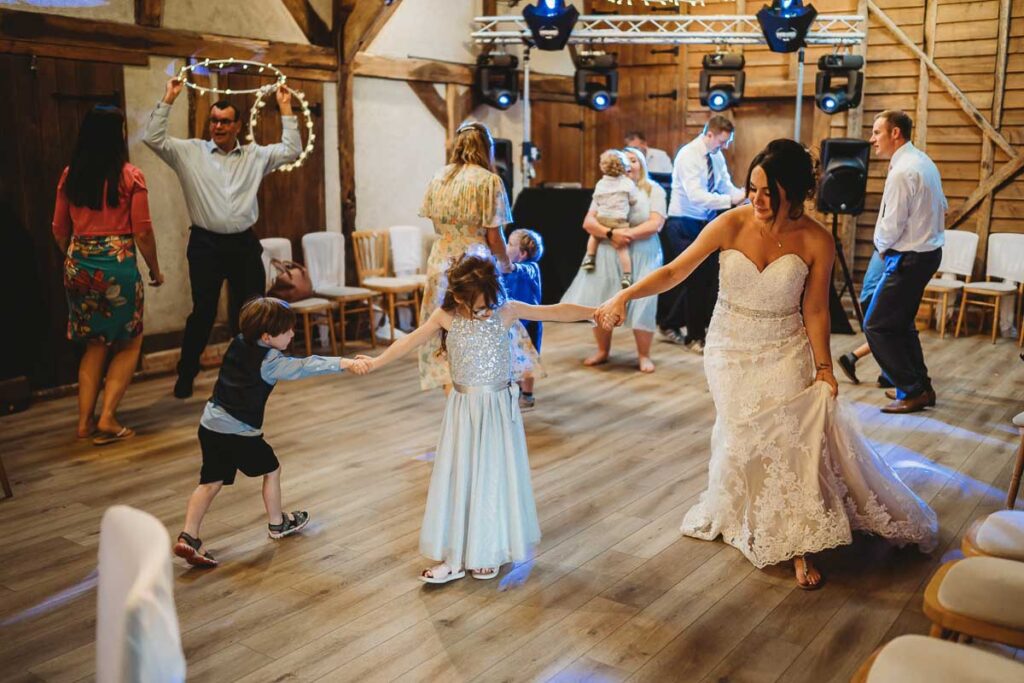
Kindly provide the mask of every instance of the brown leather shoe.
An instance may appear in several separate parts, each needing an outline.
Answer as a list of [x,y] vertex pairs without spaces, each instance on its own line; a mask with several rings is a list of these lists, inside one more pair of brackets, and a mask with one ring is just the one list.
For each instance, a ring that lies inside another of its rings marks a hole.
[[895,400],[880,409],[882,413],[895,413],[900,414],[917,412],[923,410],[929,406],[930,397],[928,391],[915,397],[902,400]]
[[[929,389],[923,394],[928,397],[927,407],[935,407],[937,398],[937,396],[934,390]],[[897,394],[895,389],[891,389],[886,391],[885,392],[885,396],[892,401],[897,401]]]

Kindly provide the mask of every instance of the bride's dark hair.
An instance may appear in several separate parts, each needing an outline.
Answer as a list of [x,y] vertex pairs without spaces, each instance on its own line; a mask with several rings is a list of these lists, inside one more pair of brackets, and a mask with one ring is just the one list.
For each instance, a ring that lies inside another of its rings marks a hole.
[[816,162],[806,147],[791,139],[775,139],[753,158],[748,170],[746,185],[748,194],[752,192],[751,174],[755,167],[761,167],[767,177],[769,187],[773,190],[770,195],[770,201],[774,218],[780,210],[781,200],[780,194],[774,190],[781,187],[784,191],[790,205],[788,215],[789,219],[797,219],[803,215],[805,202],[813,197],[817,183]]

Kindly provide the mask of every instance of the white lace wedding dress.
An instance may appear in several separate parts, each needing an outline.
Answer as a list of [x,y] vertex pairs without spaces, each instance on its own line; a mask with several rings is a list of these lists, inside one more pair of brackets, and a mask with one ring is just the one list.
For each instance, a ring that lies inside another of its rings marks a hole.
[[683,518],[682,533],[709,541],[720,535],[758,567],[850,543],[854,529],[879,535],[897,544],[917,544],[925,553],[935,549],[938,529],[935,513],[905,484],[862,435],[856,416],[842,402],[834,400],[826,383],[814,381],[813,359],[799,308],[809,268],[797,254],[786,254],[761,271],[741,252],[731,249],[721,252],[720,294],[709,329],[704,358],[707,378],[717,411],[711,442],[708,488]]

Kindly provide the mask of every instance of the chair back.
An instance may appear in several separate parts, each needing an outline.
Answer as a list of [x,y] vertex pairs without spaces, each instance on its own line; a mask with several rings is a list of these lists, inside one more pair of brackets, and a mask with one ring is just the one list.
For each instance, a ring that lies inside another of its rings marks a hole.
[[114,683],[137,681],[185,681],[186,666],[174,601],[169,536],[163,524],[152,515],[127,506],[118,505],[108,508],[102,517],[99,541],[98,591],[96,633],[96,680]]
[[417,226],[392,226],[388,230],[390,240],[393,269],[396,276],[405,276],[423,272],[424,263],[423,256],[423,230]]
[[1017,284],[1024,282],[1024,234],[1018,233],[994,233],[989,236],[986,270],[987,277],[994,277]]
[[319,291],[327,287],[345,286],[345,243],[343,235],[333,232],[319,231],[303,235],[301,244],[305,263],[314,291]]
[[357,274],[360,284],[366,277],[386,277],[388,273],[389,235],[387,231],[354,231],[352,237]]
[[938,273],[957,275],[969,278],[972,274],[979,240],[976,233],[963,230],[947,230],[944,234],[945,238],[940,265],[938,269]]
[[271,260],[276,259],[284,261],[288,261],[292,260],[292,248],[291,241],[286,238],[275,237],[261,239],[260,242],[263,249],[262,257],[265,273],[265,291],[268,291],[273,285],[276,278],[276,271],[271,265]]

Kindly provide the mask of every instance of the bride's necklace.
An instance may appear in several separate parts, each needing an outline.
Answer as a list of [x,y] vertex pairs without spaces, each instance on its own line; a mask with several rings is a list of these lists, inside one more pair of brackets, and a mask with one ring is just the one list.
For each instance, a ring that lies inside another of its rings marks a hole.
[[778,248],[782,249],[782,243],[778,237],[769,237],[765,232],[764,228],[760,228],[760,232],[763,239],[776,243]]

